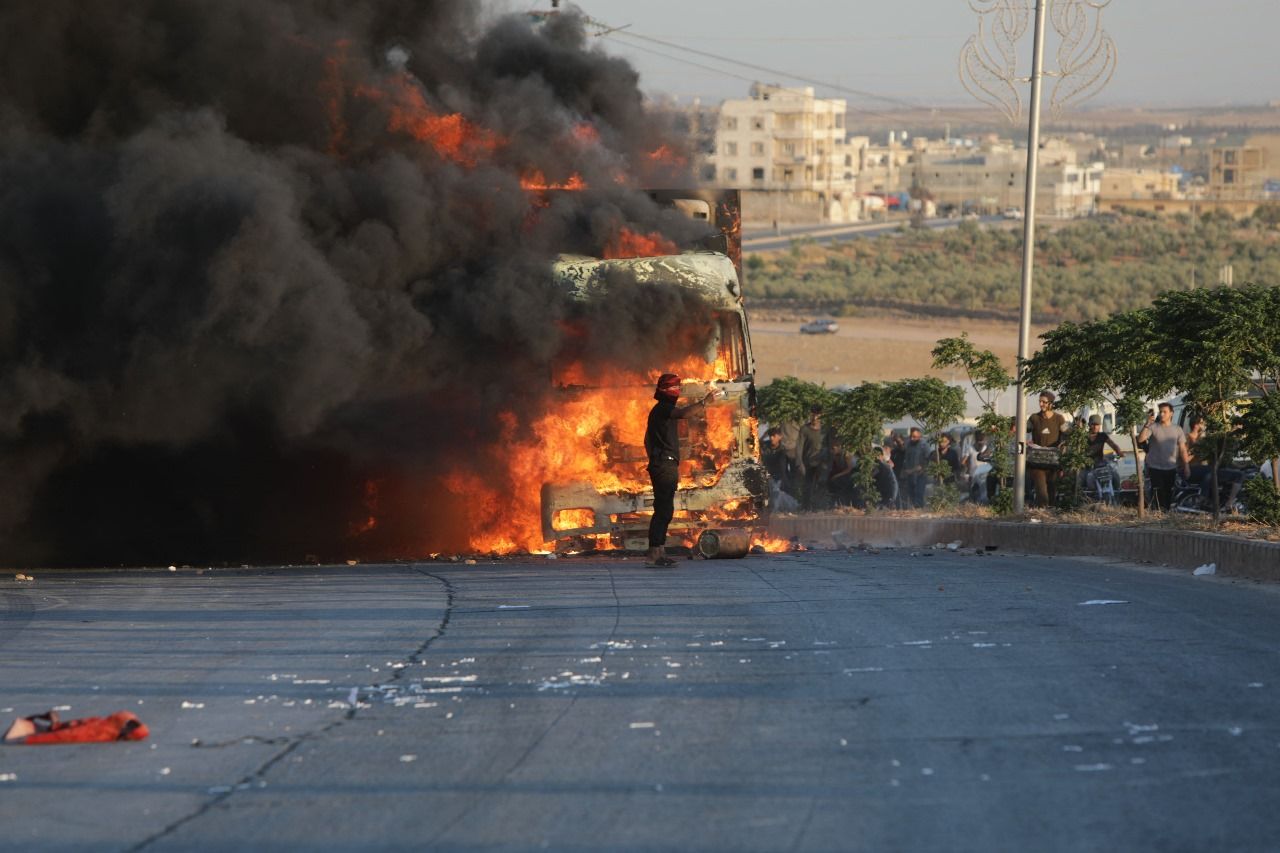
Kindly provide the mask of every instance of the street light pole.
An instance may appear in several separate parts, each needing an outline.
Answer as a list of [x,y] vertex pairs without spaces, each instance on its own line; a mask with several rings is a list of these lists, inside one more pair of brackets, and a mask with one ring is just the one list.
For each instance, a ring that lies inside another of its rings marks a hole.
[[1023,376],[1022,366],[1030,356],[1030,324],[1032,300],[1032,286],[1040,112],[1046,0],[1036,0],[1029,117],[1028,142],[1024,204],[1023,247],[1015,425],[1017,435],[1013,492],[1014,513],[1022,513],[1025,507],[1027,390]]

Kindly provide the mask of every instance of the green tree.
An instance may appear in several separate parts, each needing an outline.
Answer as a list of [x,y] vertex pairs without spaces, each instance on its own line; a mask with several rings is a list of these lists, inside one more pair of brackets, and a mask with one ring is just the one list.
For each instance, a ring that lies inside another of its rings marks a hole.
[[826,410],[831,406],[835,398],[833,392],[823,386],[788,376],[776,379],[757,391],[757,412],[765,420],[771,423],[804,423],[809,417],[812,407],[816,405]]
[[[1023,378],[1028,387],[1056,388],[1061,394],[1060,408],[1073,410],[1088,404],[1111,403],[1117,412],[1117,427],[1128,431],[1135,458],[1138,459],[1137,428],[1143,421],[1149,400],[1166,395],[1177,383],[1179,377],[1164,354],[1164,341],[1169,333],[1150,308],[1117,315],[1107,320],[1081,324],[1064,323],[1041,336],[1044,345],[1023,367]],[[1146,513],[1141,464],[1137,466],[1139,515]]]
[[1232,458],[1240,437],[1232,421],[1250,388],[1266,390],[1266,377],[1280,373],[1280,334],[1275,328],[1280,296],[1275,289],[1252,286],[1236,289],[1225,287],[1166,293],[1157,298],[1152,309],[1159,327],[1169,332],[1163,350],[1187,403],[1205,418],[1207,429],[1204,439],[1198,443],[1198,454],[1207,454],[1211,460],[1211,487],[1215,522],[1219,516],[1219,487],[1217,469],[1224,459]]
[[[1244,351],[1245,368],[1251,372],[1251,382],[1255,391],[1270,403],[1261,407],[1252,419],[1247,414],[1236,424],[1244,431],[1243,439],[1252,458],[1259,462],[1266,457],[1272,460],[1273,485],[1280,492],[1280,404],[1275,398],[1280,391],[1280,286],[1249,285],[1235,292],[1239,301],[1237,314],[1247,333],[1240,338]],[[1250,410],[1257,406],[1256,401]]]
[[1056,494],[1057,506],[1061,509],[1077,509],[1083,502],[1080,473],[1093,463],[1088,451],[1088,435],[1086,430],[1075,428],[1068,432],[1061,446],[1060,463],[1064,475],[1059,484]]
[[965,394],[960,387],[950,385],[935,377],[917,378],[887,383],[884,387],[885,410],[891,413],[891,419],[906,417],[913,419],[925,434],[932,435],[961,419],[965,412]]
[[[936,439],[938,433],[964,416],[966,404],[963,388],[950,385],[934,377],[887,382],[884,391],[886,409],[894,420],[909,416],[921,429],[923,433]],[[933,463],[928,472],[938,481],[946,474],[951,472],[942,465],[935,443]],[[943,489],[937,493],[939,498],[931,503],[937,509],[955,502],[958,496]]]
[[843,442],[844,446],[856,454],[858,462],[853,474],[855,487],[864,497],[866,507],[870,512],[875,506],[875,460],[872,448],[879,439],[884,423],[895,418],[886,410],[892,401],[887,397],[884,386],[877,383],[867,383],[853,388],[836,392],[834,402],[829,411],[828,422],[833,433]]
[[991,501],[994,510],[1002,515],[1012,510],[1012,494],[1008,489],[1012,466],[1010,458],[1012,420],[997,413],[996,407],[1000,394],[1012,385],[1014,380],[994,354],[988,350],[978,350],[968,339],[967,333],[962,333],[960,337],[940,339],[932,352],[934,369],[963,368],[983,407],[978,419],[978,428],[990,438],[992,471],[999,486]]
[[1240,429],[1242,447],[1255,463],[1261,463],[1265,458],[1272,461],[1273,486],[1280,490],[1280,467],[1275,463],[1280,454],[1280,393],[1274,392],[1253,401],[1244,413],[1236,418],[1235,424]]

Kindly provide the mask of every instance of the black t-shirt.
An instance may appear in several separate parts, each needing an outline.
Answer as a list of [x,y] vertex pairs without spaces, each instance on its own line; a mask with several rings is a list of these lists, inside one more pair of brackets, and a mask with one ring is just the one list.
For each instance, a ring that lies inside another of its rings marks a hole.
[[943,462],[948,463],[951,468],[953,476],[958,475],[961,469],[961,462],[956,448],[953,445],[940,455]]
[[876,466],[875,477],[875,483],[882,502],[892,499],[896,487],[894,471],[889,465],[882,461],[878,461]]
[[1089,455],[1096,461],[1103,461],[1105,450],[1110,439],[1109,433],[1101,431],[1089,438]]
[[784,481],[787,476],[788,460],[785,449],[780,444],[775,448],[766,440],[762,455],[762,461],[773,480]]
[[675,401],[668,399],[659,399],[649,412],[644,442],[650,464],[661,462],[675,463],[679,461],[678,418],[674,417]]

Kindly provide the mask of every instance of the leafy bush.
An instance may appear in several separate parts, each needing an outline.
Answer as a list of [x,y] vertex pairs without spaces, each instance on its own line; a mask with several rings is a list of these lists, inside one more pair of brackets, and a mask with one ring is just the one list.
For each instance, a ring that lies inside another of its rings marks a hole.
[[1264,524],[1275,526],[1280,526],[1280,491],[1277,491],[1272,481],[1263,477],[1256,477],[1246,482],[1242,491],[1244,502],[1248,509],[1250,517]]

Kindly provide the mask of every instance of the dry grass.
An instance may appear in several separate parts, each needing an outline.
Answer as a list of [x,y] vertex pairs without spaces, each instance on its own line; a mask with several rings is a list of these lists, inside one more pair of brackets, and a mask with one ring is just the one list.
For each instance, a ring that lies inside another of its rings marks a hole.
[[[993,351],[1011,371],[1017,357],[1017,324],[986,320],[882,316],[838,318],[842,330],[836,335],[803,335],[797,330],[805,318],[753,320],[751,326],[753,348],[757,364],[757,384],[764,385],[784,375],[831,386],[932,376],[948,381],[966,382],[964,375],[953,370],[933,371],[931,351],[939,339],[967,333],[976,347]],[[1040,327],[1034,328],[1033,337],[1045,330]]]

